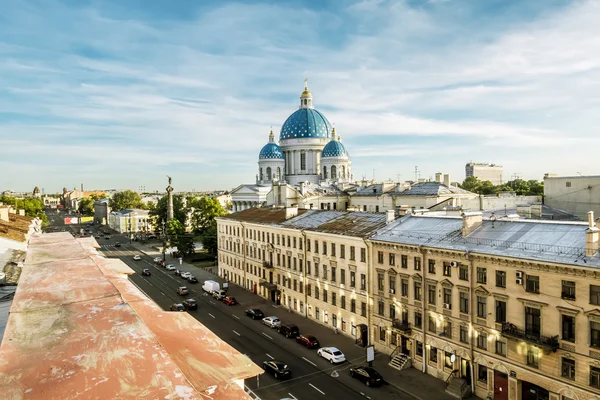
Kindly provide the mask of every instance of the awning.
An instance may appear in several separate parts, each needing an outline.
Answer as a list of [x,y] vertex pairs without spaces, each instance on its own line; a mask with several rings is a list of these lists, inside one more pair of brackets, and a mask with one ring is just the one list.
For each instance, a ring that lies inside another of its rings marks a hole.
[[265,287],[270,290],[275,290],[277,289],[277,285],[269,282],[267,281],[261,281],[259,285],[263,287]]

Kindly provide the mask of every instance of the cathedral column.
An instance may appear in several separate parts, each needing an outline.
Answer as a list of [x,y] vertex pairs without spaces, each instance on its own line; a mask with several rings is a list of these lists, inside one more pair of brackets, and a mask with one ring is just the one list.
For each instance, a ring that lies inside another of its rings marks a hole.
[[290,174],[293,175],[295,174],[295,161],[294,159],[295,155],[295,151],[293,150],[291,150],[290,153],[291,154],[290,159],[291,168],[290,169]]
[[313,150],[307,150],[306,155],[306,169],[308,174],[311,174],[313,169],[312,166]]
[[301,159],[301,153],[300,151],[296,151],[296,160],[297,170],[299,174],[301,173],[302,169],[301,162],[300,157]]

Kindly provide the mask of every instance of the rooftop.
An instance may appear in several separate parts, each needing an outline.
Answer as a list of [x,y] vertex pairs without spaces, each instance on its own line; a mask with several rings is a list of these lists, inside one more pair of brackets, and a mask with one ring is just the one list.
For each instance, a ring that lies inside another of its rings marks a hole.
[[[244,222],[270,224],[278,224],[286,221],[286,208],[268,208],[251,208],[221,217],[219,219],[230,219]],[[300,209],[298,211],[298,215],[301,215],[308,210]]]
[[386,215],[381,213],[368,213],[358,212],[336,211],[309,210],[305,214],[291,219],[281,224],[283,227],[288,227],[348,236],[365,237],[373,233],[386,224]]
[[103,258],[96,253],[98,245],[93,238],[75,239],[68,232],[32,236],[17,291],[14,298],[0,351],[0,392],[7,398],[51,399],[90,398],[136,399],[140,398],[195,399],[249,399],[238,383],[242,380],[262,373],[262,369],[220,339],[187,313],[166,312],[137,289],[127,277],[134,272],[120,260]]

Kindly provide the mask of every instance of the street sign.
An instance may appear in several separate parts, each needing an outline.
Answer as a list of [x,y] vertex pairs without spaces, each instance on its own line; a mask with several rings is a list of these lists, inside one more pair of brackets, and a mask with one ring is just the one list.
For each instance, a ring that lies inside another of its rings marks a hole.
[[366,354],[367,362],[371,362],[374,360],[375,356],[375,350],[373,345],[371,345],[366,348]]

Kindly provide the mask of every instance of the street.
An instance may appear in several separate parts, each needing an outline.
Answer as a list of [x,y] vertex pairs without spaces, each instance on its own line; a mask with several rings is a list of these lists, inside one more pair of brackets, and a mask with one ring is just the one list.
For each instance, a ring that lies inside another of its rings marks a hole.
[[[341,398],[346,399],[377,398],[413,400],[412,396],[402,393],[387,385],[375,388],[366,387],[363,383],[350,377],[348,369],[353,365],[364,365],[364,355],[350,359],[339,365],[333,365],[317,355],[316,350],[309,350],[266,326],[259,320],[253,320],[245,315],[244,310],[257,306],[263,310],[266,316],[276,315],[285,320],[288,312],[285,308],[266,307],[263,300],[234,285],[229,288],[229,295],[244,297],[245,301],[238,305],[228,306],[203,293],[201,286],[203,281],[212,278],[210,274],[199,269],[193,270],[185,268],[196,275],[200,283],[192,284],[159,266],[154,263],[151,256],[146,255],[128,243],[128,239],[120,235],[112,235],[111,239],[97,238],[106,257],[120,258],[137,273],[129,278],[149,297],[165,310],[169,310],[170,306],[187,298],[193,298],[198,301],[199,309],[188,312],[222,339],[261,366],[264,361],[274,359],[286,363],[292,371],[291,379],[281,381],[268,374],[263,374],[256,378],[246,380],[245,384],[257,398],[268,400],[290,399]],[[179,286],[187,286],[191,293],[186,296],[180,296],[175,292]],[[145,268],[149,268],[153,274],[149,277],[142,276],[141,271]],[[344,347],[333,343],[321,343],[322,346],[337,346],[344,352]],[[255,304],[247,304],[248,298],[256,298]],[[133,261],[133,255],[141,255],[141,260]],[[117,241],[121,241],[121,247],[113,246]],[[173,259],[173,263],[178,267],[178,263]],[[312,333],[305,330],[300,333]]]

